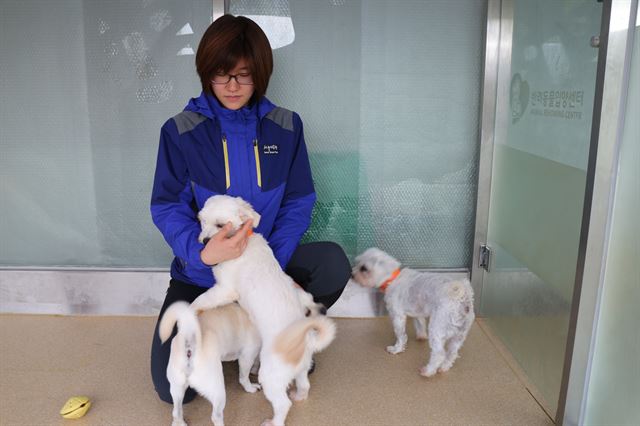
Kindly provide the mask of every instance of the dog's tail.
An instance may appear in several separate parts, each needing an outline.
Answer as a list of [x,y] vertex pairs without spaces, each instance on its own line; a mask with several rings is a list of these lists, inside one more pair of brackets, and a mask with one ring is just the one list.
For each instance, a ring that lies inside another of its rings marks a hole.
[[306,352],[315,353],[323,350],[334,340],[336,333],[336,326],[334,321],[324,316],[314,316],[302,319],[293,323],[279,334],[276,338],[274,347],[276,352],[279,353],[286,362],[293,365],[298,365],[302,360]]
[[166,310],[160,322],[158,331],[160,339],[163,343],[167,341],[171,335],[176,322],[178,326],[178,333],[177,337],[184,339],[184,347],[188,354],[187,356],[189,359],[200,346],[201,338],[201,331],[197,316],[195,312],[186,301],[178,301],[169,306]]
[[451,282],[449,285],[448,294],[450,298],[458,303],[463,311],[459,313],[464,317],[471,313],[473,316],[473,307],[474,299],[473,290],[469,280],[465,278],[462,280]]
[[462,302],[465,301],[473,301],[473,293],[471,285],[468,279],[464,279],[460,280],[449,283],[448,294],[450,299]]

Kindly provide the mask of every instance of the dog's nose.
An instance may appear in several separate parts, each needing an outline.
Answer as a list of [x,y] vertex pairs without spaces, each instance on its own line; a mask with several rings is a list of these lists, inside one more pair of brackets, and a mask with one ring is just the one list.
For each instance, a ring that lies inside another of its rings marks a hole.
[[203,240],[203,244],[204,244],[206,245],[211,238],[204,238]]

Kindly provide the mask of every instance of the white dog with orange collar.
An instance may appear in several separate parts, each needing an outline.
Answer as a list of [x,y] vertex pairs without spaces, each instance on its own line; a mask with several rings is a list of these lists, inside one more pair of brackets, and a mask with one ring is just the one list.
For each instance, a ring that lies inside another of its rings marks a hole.
[[430,359],[426,365],[420,368],[420,374],[429,378],[439,372],[446,372],[451,368],[458,357],[458,352],[464,342],[475,317],[473,307],[473,291],[468,279],[455,279],[445,274],[416,271],[408,268],[400,269],[400,262],[385,252],[377,248],[371,248],[355,258],[356,263],[352,270],[352,279],[364,287],[377,288],[384,293],[385,304],[392,320],[396,341],[394,345],[386,348],[389,353],[396,354],[403,352],[407,345],[406,322],[407,317],[413,317],[417,340],[427,340],[426,318],[430,318],[428,329],[428,339],[431,351]]

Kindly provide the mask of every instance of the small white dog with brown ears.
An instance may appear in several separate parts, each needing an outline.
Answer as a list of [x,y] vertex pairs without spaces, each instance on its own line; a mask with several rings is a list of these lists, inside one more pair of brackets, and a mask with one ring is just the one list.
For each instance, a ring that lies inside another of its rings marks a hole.
[[[418,341],[428,339],[431,351],[429,362],[418,370],[422,376],[430,377],[439,372],[446,372],[451,368],[458,357],[458,352],[465,340],[475,318],[473,307],[473,291],[468,279],[456,279],[441,273],[420,272],[409,268],[400,269],[400,262],[385,252],[377,248],[371,248],[356,257],[352,273],[352,279],[362,286],[379,289],[383,292],[386,307],[392,320],[396,341],[394,345],[386,348],[389,353],[396,354],[403,352],[407,344],[406,323],[407,316],[413,317]],[[430,318],[427,335],[426,318]]]
[[222,362],[226,361],[239,360],[239,382],[247,392],[253,393],[260,389],[259,385],[251,383],[249,379],[250,370],[260,351],[261,341],[258,332],[243,309],[235,303],[218,308],[204,311],[198,314],[185,301],[179,301],[170,305],[164,313],[159,325],[159,335],[163,344],[170,336],[177,322],[178,331],[171,343],[171,351],[166,373],[170,384],[170,391],[173,401],[172,426],[185,426],[182,403],[185,391],[190,386],[210,401],[213,407],[211,419],[215,426],[224,426],[223,412],[226,402],[226,396]]
[[[292,403],[286,393],[291,380],[295,380],[296,390],[289,393],[292,399],[299,401],[307,398],[310,386],[307,374],[312,361],[312,354],[326,348],[335,337],[335,323],[327,317],[316,315],[316,309],[321,307],[314,303],[311,295],[303,291],[281,268],[266,240],[260,234],[252,234],[248,239],[247,247],[239,257],[212,266],[216,284],[197,298],[191,305],[193,309],[204,310],[236,301],[246,310],[259,332],[262,342],[258,379],[266,397],[272,405],[274,413],[273,418],[265,421],[263,425],[283,426]],[[252,219],[254,228],[258,226],[260,217],[249,204],[240,198],[223,195],[217,195],[208,199],[198,215],[202,229],[199,239],[203,242],[217,233],[228,223],[232,223],[232,232],[236,233],[246,220]]]

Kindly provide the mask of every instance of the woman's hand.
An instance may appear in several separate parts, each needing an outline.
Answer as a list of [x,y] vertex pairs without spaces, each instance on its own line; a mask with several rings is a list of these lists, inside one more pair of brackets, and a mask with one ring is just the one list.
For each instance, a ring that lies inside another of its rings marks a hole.
[[227,223],[223,228],[210,239],[200,253],[200,258],[204,264],[212,266],[219,263],[239,257],[243,253],[246,248],[248,241],[249,232],[252,228],[252,220],[248,219],[242,226],[235,235],[231,237],[226,237],[231,229],[231,223]]

